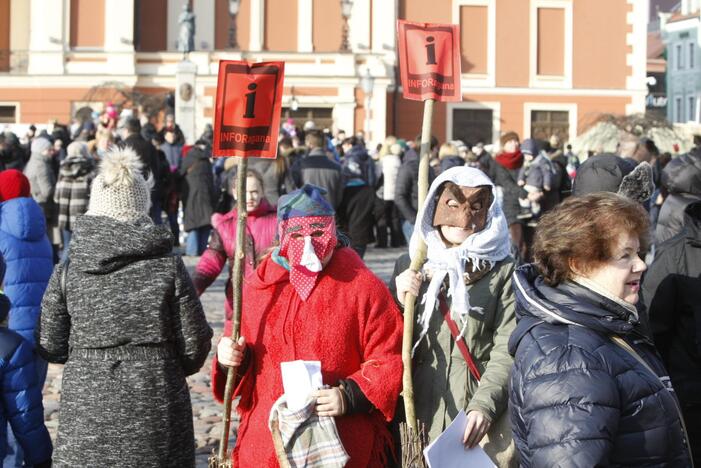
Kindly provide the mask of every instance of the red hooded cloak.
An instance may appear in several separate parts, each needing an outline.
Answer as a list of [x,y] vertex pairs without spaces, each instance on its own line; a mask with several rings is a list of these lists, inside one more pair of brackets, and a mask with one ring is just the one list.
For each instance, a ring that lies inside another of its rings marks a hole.
[[[347,468],[382,467],[387,447],[391,440],[385,423],[392,419],[402,380],[401,344],[402,326],[401,315],[386,286],[364,264],[354,251],[347,247],[335,251],[308,299],[303,302],[289,281],[289,272],[267,256],[254,273],[246,277],[244,285],[241,333],[247,340],[248,353],[246,369],[234,394],[241,397],[237,410],[241,417],[237,441],[232,455],[236,467],[278,467],[268,422],[271,406],[283,392],[280,362],[296,360],[320,360],[324,384],[335,386],[339,380],[349,378],[355,381],[375,409],[369,414],[353,414],[336,417],[337,428],[344,447],[350,458]],[[216,356],[212,366],[212,385],[215,399],[223,401],[226,373],[217,365]],[[225,325],[225,335],[231,335],[231,324]]]

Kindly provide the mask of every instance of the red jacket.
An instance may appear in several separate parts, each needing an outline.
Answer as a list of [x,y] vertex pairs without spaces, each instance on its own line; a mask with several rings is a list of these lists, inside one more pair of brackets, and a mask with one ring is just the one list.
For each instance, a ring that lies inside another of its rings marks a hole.
[[[232,317],[232,293],[231,276],[233,269],[237,221],[237,209],[233,210],[225,214],[215,214],[211,217],[214,230],[208,246],[197,264],[193,277],[193,281],[198,295],[202,294],[211,283],[218,277],[227,260],[229,261],[229,278],[225,286],[226,298],[225,308],[227,321]],[[250,274],[256,267],[265,251],[272,246],[275,239],[277,225],[276,210],[263,198],[258,207],[252,212],[248,213],[246,224],[245,247],[245,264],[244,275]]]
[[[237,409],[242,417],[233,454],[235,467],[278,467],[268,423],[271,406],[283,392],[280,363],[299,359],[320,361],[324,384],[335,386],[339,380],[349,378],[354,380],[375,409],[370,414],[354,414],[337,417],[336,422],[341,441],[350,457],[348,468],[382,467],[387,445],[392,442],[385,422],[392,419],[402,380],[401,346],[402,322],[399,312],[387,288],[364,264],[354,251],[348,248],[337,249],[307,301],[303,302],[289,282],[289,272],[268,257],[264,259],[256,271],[245,279],[241,333],[247,339],[248,349],[247,366],[235,392],[241,398]],[[218,367],[215,356],[212,367],[212,385],[215,398],[222,402],[227,374]],[[224,335],[230,335],[230,325]]]

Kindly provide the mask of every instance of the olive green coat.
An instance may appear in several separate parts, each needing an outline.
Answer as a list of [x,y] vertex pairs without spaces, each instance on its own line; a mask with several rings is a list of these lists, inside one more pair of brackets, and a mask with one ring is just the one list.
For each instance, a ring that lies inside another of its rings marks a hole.
[[[474,283],[467,286],[470,305],[483,308],[483,315],[473,310],[469,315],[467,328],[464,339],[481,374],[479,386],[470,373],[438,306],[431,317],[428,332],[417,348],[413,360],[414,399],[417,417],[424,425],[430,440],[435,440],[446,428],[461,410],[469,411],[478,410],[492,421],[492,428],[482,445],[498,466],[509,466],[514,458],[507,408],[508,404],[508,384],[513,361],[507,349],[508,339],[516,324],[515,315],[515,301],[510,278],[516,266],[512,258],[508,257],[496,264],[492,270]],[[395,276],[409,268],[409,256],[405,255],[397,261],[390,287],[396,298]],[[421,300],[428,286],[428,281],[424,281],[417,301],[416,316],[424,312]],[[417,323],[414,332],[414,343],[418,339],[421,328]],[[493,446],[490,451],[490,439]]]

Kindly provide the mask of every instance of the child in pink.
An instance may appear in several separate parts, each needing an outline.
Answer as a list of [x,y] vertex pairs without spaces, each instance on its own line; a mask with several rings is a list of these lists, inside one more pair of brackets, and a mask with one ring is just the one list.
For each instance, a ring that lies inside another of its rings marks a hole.
[[[198,295],[202,294],[220,274],[227,260],[229,264],[229,279],[226,284],[226,301],[225,306],[227,327],[231,327],[230,322],[232,315],[232,285],[230,280],[233,268],[236,238],[237,217],[237,208],[225,214],[214,214],[212,218],[213,231],[207,248],[199,260],[193,277],[193,281]],[[262,257],[273,244],[276,234],[276,209],[263,197],[264,189],[261,175],[251,169],[247,173],[246,198],[246,207],[247,215],[245,241],[245,276],[255,269]],[[235,176],[232,185],[232,193],[235,193]]]

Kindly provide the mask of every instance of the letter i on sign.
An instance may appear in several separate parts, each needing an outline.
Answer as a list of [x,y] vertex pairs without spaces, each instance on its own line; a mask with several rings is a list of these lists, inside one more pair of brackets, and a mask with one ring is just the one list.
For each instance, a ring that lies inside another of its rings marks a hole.
[[255,111],[255,98],[256,92],[254,91],[257,87],[256,83],[252,83],[248,85],[248,89],[254,92],[245,94],[246,98],[246,111],[243,117],[246,118],[255,118],[254,109]]
[[436,59],[435,52],[434,36],[429,36],[426,38],[427,42],[426,46],[427,54],[427,60],[426,65],[437,65]]

